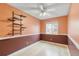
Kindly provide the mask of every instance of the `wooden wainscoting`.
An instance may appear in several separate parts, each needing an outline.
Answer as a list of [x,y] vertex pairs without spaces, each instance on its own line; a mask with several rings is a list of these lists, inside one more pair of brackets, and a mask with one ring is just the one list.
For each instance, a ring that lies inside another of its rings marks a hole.
[[67,46],[68,42],[68,38],[67,35],[56,35],[44,34],[40,34],[41,38],[39,39],[44,40],[54,42],[62,44],[66,44]]
[[12,38],[7,39],[3,40],[0,40],[0,55],[3,56],[8,55],[14,52],[27,46],[40,40],[40,34],[35,34],[37,35],[32,35],[20,37]]
[[40,40],[43,40],[57,43],[64,44],[68,45],[70,52],[70,54],[74,56],[74,55],[77,56],[78,55],[79,57],[79,51],[72,42],[73,41],[69,40],[70,39],[66,36],[68,35],[57,35],[43,34],[35,34],[37,35],[32,35],[19,37],[6,39],[4,40],[0,40],[0,56],[5,56],[10,54],[25,47],[36,42]]
[[68,44],[68,45],[71,57],[72,56],[79,56],[79,49],[77,48],[76,47],[70,39],[69,37]]

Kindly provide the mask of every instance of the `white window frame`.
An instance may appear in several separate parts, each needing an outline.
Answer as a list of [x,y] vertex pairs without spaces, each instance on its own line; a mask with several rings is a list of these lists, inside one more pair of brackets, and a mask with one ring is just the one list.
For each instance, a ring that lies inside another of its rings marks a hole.
[[[58,22],[50,22],[46,24],[46,34],[58,34]],[[48,30],[48,28],[49,24],[50,26]]]

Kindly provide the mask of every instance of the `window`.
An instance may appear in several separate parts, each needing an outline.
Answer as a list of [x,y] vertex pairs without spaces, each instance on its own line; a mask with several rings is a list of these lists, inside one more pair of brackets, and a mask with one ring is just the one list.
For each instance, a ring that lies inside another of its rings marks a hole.
[[54,22],[50,23],[47,23],[46,26],[46,34],[58,34],[58,22]]

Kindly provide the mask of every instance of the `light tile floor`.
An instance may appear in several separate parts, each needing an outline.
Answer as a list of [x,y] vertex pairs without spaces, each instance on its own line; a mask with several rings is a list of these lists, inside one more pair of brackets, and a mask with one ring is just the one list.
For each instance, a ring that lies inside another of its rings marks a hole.
[[9,55],[10,56],[69,56],[69,53],[67,45],[66,45],[55,43],[50,42],[46,41],[40,41],[38,42],[37,42],[31,45],[20,50]]

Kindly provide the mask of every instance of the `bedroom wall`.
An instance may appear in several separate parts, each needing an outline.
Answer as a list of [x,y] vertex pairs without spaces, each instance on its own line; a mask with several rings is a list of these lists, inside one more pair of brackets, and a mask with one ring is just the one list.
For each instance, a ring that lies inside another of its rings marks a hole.
[[78,44],[79,42],[79,4],[72,4],[69,15],[68,22],[68,33]]
[[[75,3],[73,4],[71,4],[71,6],[68,18],[68,35],[71,37],[69,39],[73,39],[79,46],[79,4]],[[76,48],[76,47],[71,40],[69,40],[69,47],[71,55],[76,55],[77,56],[78,55],[79,57],[79,49]]]
[[41,33],[45,33],[46,31],[46,23],[51,22],[58,22],[58,34],[67,34],[67,31],[68,27],[67,29],[68,19],[67,20],[68,16],[60,16],[62,17],[51,18],[43,20],[40,21],[40,28],[41,26],[40,31]]
[[[40,31],[40,21],[38,20],[34,17],[16,8],[4,3],[0,3],[0,38],[1,36],[0,40],[1,38],[0,43],[0,56],[3,56],[8,55],[14,52],[27,46],[36,42],[40,40],[40,33],[39,35]],[[22,36],[11,38],[11,36],[8,37],[10,38],[5,37],[7,38],[3,40],[2,36],[3,37],[8,36],[7,34],[11,31],[11,27],[8,26],[12,24],[10,23],[12,22],[8,21],[8,17],[9,19],[12,15],[12,11],[13,11],[17,14],[21,14],[26,16],[26,18],[24,18],[23,23],[23,25],[27,28],[23,31],[23,35],[24,35],[26,36]]]
[[8,26],[11,25],[11,22],[7,20],[10,18],[11,18],[12,14],[12,10],[13,11],[17,14],[21,14],[26,16],[26,18],[24,18],[23,23],[23,24],[26,28],[23,32],[24,35],[33,34],[40,33],[40,21],[38,20],[34,17],[16,8],[4,3],[0,3],[0,37],[7,36],[8,33],[11,32],[11,27]]
[[[68,40],[67,33],[68,27],[67,29],[68,23],[68,18],[67,20],[68,16],[60,16],[62,17],[51,18],[43,20],[40,21],[40,30],[41,36],[41,40],[44,40],[58,43],[65,44],[67,45],[68,43],[67,38]],[[56,35],[46,34],[46,23],[48,23],[49,22],[58,22],[58,34]]]

